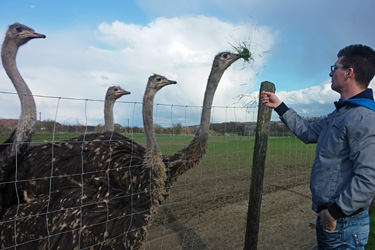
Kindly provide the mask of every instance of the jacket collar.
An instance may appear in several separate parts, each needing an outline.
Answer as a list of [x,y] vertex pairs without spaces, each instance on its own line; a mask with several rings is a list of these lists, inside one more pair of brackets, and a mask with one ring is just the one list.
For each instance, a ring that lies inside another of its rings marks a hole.
[[[367,89],[360,93],[348,99],[348,100],[353,99],[367,99],[374,100],[373,94],[373,90],[371,88],[367,88]],[[335,101],[334,104],[336,107],[336,109],[340,109],[342,107],[350,104],[352,102],[344,100],[346,101],[343,101],[340,97],[339,101]]]

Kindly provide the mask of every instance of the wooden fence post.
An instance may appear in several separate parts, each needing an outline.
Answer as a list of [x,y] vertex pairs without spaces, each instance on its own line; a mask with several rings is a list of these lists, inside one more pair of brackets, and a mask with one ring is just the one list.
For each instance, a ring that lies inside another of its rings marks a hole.
[[253,162],[251,178],[249,200],[248,206],[247,221],[244,250],[253,250],[257,249],[259,230],[260,212],[262,196],[263,181],[266,155],[272,109],[265,106],[261,101],[261,92],[266,91],[275,92],[275,87],[273,83],[265,81],[261,83],[261,86],[259,94],[259,101],[257,122],[255,138],[255,143],[253,155]]

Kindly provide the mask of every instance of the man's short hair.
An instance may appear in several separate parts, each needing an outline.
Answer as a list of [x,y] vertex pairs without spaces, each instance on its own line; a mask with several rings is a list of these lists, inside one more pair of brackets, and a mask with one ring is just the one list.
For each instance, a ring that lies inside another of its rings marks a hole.
[[339,57],[344,57],[341,61],[343,65],[348,67],[353,68],[354,72],[355,80],[360,84],[367,88],[370,82],[373,78],[375,74],[375,51],[371,48],[365,45],[356,44],[355,45],[351,45],[344,48],[339,51],[337,55]]

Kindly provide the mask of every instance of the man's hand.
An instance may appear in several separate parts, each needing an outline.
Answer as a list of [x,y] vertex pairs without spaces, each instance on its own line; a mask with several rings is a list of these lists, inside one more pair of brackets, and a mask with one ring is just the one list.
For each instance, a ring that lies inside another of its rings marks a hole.
[[320,217],[320,222],[323,228],[324,229],[328,231],[333,231],[336,229],[337,221],[337,220],[333,218],[331,214],[329,213],[328,209],[325,209],[316,215],[319,217]]
[[273,109],[278,107],[281,103],[281,102],[275,94],[271,92],[263,91],[262,92],[262,103],[268,107],[273,108]]

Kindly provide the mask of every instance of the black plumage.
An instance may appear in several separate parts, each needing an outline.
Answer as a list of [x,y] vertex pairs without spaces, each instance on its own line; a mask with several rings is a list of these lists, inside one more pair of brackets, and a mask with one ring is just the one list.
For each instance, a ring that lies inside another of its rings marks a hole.
[[[55,143],[53,146],[49,144],[41,145],[28,150],[22,159],[17,174],[18,180],[22,182],[17,185],[17,192],[21,194],[21,199],[28,200],[43,194],[48,194],[50,187],[50,179],[52,184],[50,189],[55,190],[67,184],[69,180],[80,181],[80,177],[81,173],[94,176],[107,170],[105,162],[109,160],[110,152],[102,152],[100,146],[96,146],[96,142],[102,143],[111,141],[111,137],[116,141],[127,141],[126,150],[123,157],[135,162],[137,156],[141,156],[145,153],[145,149],[140,145],[133,141],[117,133],[99,133],[79,137],[69,140],[69,142]],[[195,136],[189,145],[169,156],[163,154],[163,161],[166,167],[167,178],[166,183],[167,188],[181,175],[198,164],[207,151],[208,135],[212,103],[216,89],[225,70],[234,62],[240,58],[238,54],[234,54],[227,52],[221,52],[215,56],[207,83],[201,119],[201,125]],[[6,202],[7,206],[15,203],[15,188],[13,184],[7,185],[6,198]],[[119,182],[116,178],[111,176],[112,181]],[[14,176],[12,176],[10,181],[14,181]],[[150,117],[147,114],[144,119]],[[116,151],[121,150],[116,147]],[[113,170],[109,172],[113,175]],[[83,178],[87,180],[88,176]]]
[[[123,224],[121,224],[123,241],[112,239],[113,235],[99,234],[103,228],[94,231],[95,237],[82,237],[88,242],[80,242],[86,245],[104,244],[109,247],[111,241],[115,244],[125,244],[125,248],[143,241],[146,223],[151,215],[152,204],[159,204],[164,198],[166,193],[161,189],[176,181],[177,177],[198,164],[206,151],[207,147],[210,112],[214,94],[223,73],[230,65],[241,57],[224,51],[215,56],[206,90],[200,127],[191,143],[171,156],[161,156],[157,164],[163,167],[166,176],[158,179],[164,181],[156,185],[161,188],[152,191],[159,193],[156,200],[151,197],[150,191],[151,187],[149,179],[153,174],[150,169],[142,168],[143,161],[146,156],[146,150],[140,145],[117,133],[109,133],[86,135],[81,136],[69,142],[42,145],[28,150],[18,169],[17,180],[17,189],[14,184],[8,185],[7,205],[11,207],[4,218],[12,215],[16,209],[15,191],[21,196],[21,202],[29,202],[20,206],[19,211],[30,211],[37,215],[37,210],[55,204],[53,209],[61,209],[61,201],[48,202],[48,197],[70,196],[70,202],[76,206],[82,202],[82,208],[86,207],[85,204],[90,204],[94,217],[102,218],[106,217],[119,218],[103,209],[115,208],[123,204],[134,204],[129,209],[123,212]],[[65,215],[53,218],[60,223],[65,224],[66,220]],[[0,234],[10,229],[0,225]],[[117,163],[117,159],[121,158],[123,155],[127,155],[122,163]],[[89,213],[85,214],[79,210],[81,216],[90,217]],[[75,190],[80,195],[73,195],[71,190]],[[33,224],[26,219],[26,225]],[[60,235],[60,242],[66,242]],[[121,209],[113,209],[117,213]],[[131,215],[129,225],[129,218],[125,215]],[[105,219],[97,219],[104,223]],[[164,164],[160,163],[162,157]],[[130,237],[129,230],[133,232]],[[71,210],[71,214],[77,214]],[[144,225],[138,229],[138,225]],[[75,211],[81,208],[76,207]],[[51,207],[48,211],[53,211]],[[15,228],[10,228],[11,232]]]
[[[0,224],[0,238],[2,247],[14,246],[16,234],[17,243],[28,244],[28,247],[43,249],[47,246],[81,248],[90,247],[106,249],[136,249],[140,247],[146,234],[146,226],[156,208],[164,198],[165,183],[166,179],[165,170],[153,133],[152,115],[153,99],[157,91],[164,86],[176,83],[158,75],[153,75],[149,79],[144,99],[143,110],[144,122],[147,145],[146,149],[133,141],[117,133],[112,132],[84,135],[62,143],[40,145],[29,149],[14,179],[18,188],[14,189],[14,184],[8,185],[8,194],[18,192],[22,199],[19,205],[12,195],[7,195],[8,208],[2,216]],[[31,232],[30,228],[38,225],[41,229],[37,233]],[[26,167],[37,160],[40,168]]]

